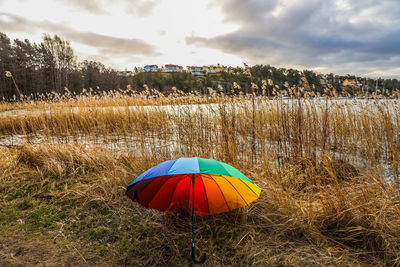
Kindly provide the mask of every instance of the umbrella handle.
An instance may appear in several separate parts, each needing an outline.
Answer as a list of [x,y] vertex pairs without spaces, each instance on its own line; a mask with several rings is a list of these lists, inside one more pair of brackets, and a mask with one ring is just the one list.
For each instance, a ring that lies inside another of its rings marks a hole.
[[195,213],[194,208],[195,208],[194,203],[195,199],[194,195],[195,191],[195,176],[196,175],[192,174],[192,213],[192,248],[191,252],[192,260],[195,264],[203,264],[206,260],[206,253],[204,253],[202,257],[199,261],[195,259],[195,250],[194,231],[194,217]]
[[206,260],[207,256],[205,252],[200,260],[196,260],[195,257],[195,248],[193,243],[192,250],[192,261],[196,264],[203,264]]

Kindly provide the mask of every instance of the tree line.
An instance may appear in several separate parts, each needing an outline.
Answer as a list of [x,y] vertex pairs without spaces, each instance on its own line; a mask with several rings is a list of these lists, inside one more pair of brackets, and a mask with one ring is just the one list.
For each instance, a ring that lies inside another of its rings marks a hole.
[[[338,93],[342,93],[345,89],[348,94],[356,94],[362,91],[371,93],[375,92],[377,85],[380,92],[384,91],[389,95],[393,90],[400,89],[400,81],[396,79],[377,79],[358,77],[351,75],[336,75],[332,73],[323,75],[310,70],[300,70],[289,68],[279,68],[268,65],[255,65],[247,68],[237,67],[228,67],[228,71],[215,74],[209,74],[205,76],[193,76],[189,73],[173,73],[151,72],[136,72],[132,79],[132,83],[139,88],[143,87],[145,84],[160,91],[167,91],[174,86],[185,92],[189,92],[195,90],[204,93],[208,92],[208,88],[228,94],[251,93],[262,94],[272,96],[274,90],[279,90],[286,89],[292,86],[304,86],[313,91],[323,94],[326,88],[335,88]],[[342,83],[347,79],[351,79],[356,80],[359,86],[344,88]]]
[[[36,98],[54,95],[53,93],[64,94],[66,87],[72,93],[80,93],[83,88],[98,90],[108,90],[127,87],[128,81],[126,78],[119,76],[117,71],[106,67],[101,62],[89,61],[78,62],[77,58],[74,54],[69,42],[56,35],[52,36],[45,34],[41,43],[31,43],[28,39],[22,40],[16,39],[12,42],[6,34],[0,32],[0,74],[0,99],[10,100],[19,98],[18,88],[20,93],[31,98]],[[14,84],[11,77],[16,79]],[[2,75],[7,72],[9,75]]]
[[[332,74],[322,75],[310,70],[301,70],[274,67],[269,65],[256,65],[248,68],[236,67],[229,67],[228,71],[199,77],[185,72],[180,73],[142,72],[135,71],[135,75],[126,78],[116,70],[109,68],[98,62],[85,60],[80,63],[71,48],[70,42],[56,35],[52,36],[44,34],[41,43],[31,43],[28,39],[11,41],[6,34],[0,32],[0,73],[10,73],[0,76],[0,99],[11,100],[18,100],[20,93],[30,98],[53,97],[54,93],[64,94],[67,88],[73,94],[79,94],[85,89],[90,89],[94,93],[120,89],[125,90],[129,88],[138,91],[144,90],[144,84],[167,94],[174,86],[184,92],[197,91],[205,94],[209,93],[209,88],[229,94],[250,93],[272,95],[274,90],[287,88],[296,85],[308,86],[312,90],[323,93],[328,84],[339,92],[344,89],[341,85],[345,79],[357,79],[365,91],[374,92],[376,85],[376,80],[348,75],[336,75]],[[378,87],[389,92],[400,88],[400,82],[396,79],[378,79]],[[348,93],[355,94],[354,88]]]

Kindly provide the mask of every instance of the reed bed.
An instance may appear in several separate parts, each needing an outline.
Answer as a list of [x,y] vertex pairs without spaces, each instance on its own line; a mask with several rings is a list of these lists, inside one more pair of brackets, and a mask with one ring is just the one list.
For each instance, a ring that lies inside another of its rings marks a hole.
[[0,101],[0,111],[21,110],[54,109],[68,107],[93,107],[138,106],[158,106],[162,105],[193,104],[198,104],[213,103],[217,102],[219,98],[203,96],[197,91],[186,93],[174,87],[172,88],[170,93],[166,96],[161,92],[155,89],[150,89],[146,84],[144,90],[140,92],[131,89],[104,91],[94,90],[90,88],[89,90],[84,89],[78,94],[70,92],[66,87],[63,94],[54,92],[41,95],[33,99],[31,96],[21,95],[18,102],[14,102]]
[[[129,265],[188,265],[189,216],[164,214],[134,205],[124,194],[126,185],[146,169],[171,158],[196,156],[216,159],[234,165],[263,189],[260,199],[250,206],[229,214],[198,218],[199,247],[209,250],[208,266],[234,264],[257,265],[400,265],[400,218],[399,181],[400,123],[399,100],[393,99],[345,100],[327,95],[321,98],[292,94],[288,99],[247,96],[232,97],[214,94],[213,98],[176,92],[176,96],[147,98],[142,95],[88,96],[77,101],[74,97],[15,104],[2,103],[0,117],[0,221],[11,230],[37,233],[48,228],[51,236],[75,247],[82,264]],[[16,109],[24,109],[25,113],[17,113]]]
[[134,152],[140,155],[179,157],[196,155],[216,158],[248,169],[257,164],[269,161],[277,161],[280,168],[284,169],[301,158],[307,158],[316,163],[325,153],[371,170],[383,163],[390,168],[391,178],[395,183],[399,179],[400,119],[399,104],[398,100],[349,100],[304,98],[283,100],[279,99],[241,97],[237,98],[218,96],[211,103],[194,105],[193,103],[201,103],[202,98],[192,96],[186,105],[144,106],[102,106],[70,107],[67,102],[60,102],[58,108],[32,111],[22,115],[12,115],[2,116],[0,122],[0,133],[3,145],[23,142],[59,144],[61,143],[104,146],[111,148],[117,153],[122,150]]
[[[245,174],[253,179],[263,190],[261,198],[250,206],[228,214],[197,218],[197,232],[199,247],[209,252],[208,266],[232,264],[257,265],[398,265],[400,260],[400,211],[398,191],[382,177],[366,173],[345,162],[326,156],[316,164],[311,160],[305,158],[296,162],[289,168],[282,170],[273,162],[255,165],[252,169],[241,169]],[[44,207],[50,210],[34,222],[41,225],[36,231],[50,231],[55,239],[75,240],[75,246],[81,246],[82,256],[85,261],[93,264],[148,265],[184,265],[189,263],[190,216],[157,212],[134,204],[124,195],[126,184],[146,169],[168,158],[141,157],[131,153],[125,153],[115,156],[106,149],[93,148],[89,149],[78,145],[43,145],[34,146],[26,144],[9,148],[0,148],[0,166],[3,171],[0,176],[2,209],[5,214],[13,204],[20,213],[6,223],[10,228],[15,227],[21,231],[36,232],[31,228],[25,229],[32,219],[28,215]],[[54,216],[54,220],[43,225],[46,216]],[[19,219],[25,222],[21,226]]]

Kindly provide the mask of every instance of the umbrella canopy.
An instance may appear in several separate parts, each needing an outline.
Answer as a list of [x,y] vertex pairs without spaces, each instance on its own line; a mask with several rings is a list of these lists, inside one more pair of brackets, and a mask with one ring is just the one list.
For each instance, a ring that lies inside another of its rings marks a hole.
[[146,207],[156,209],[162,211],[178,211],[182,210],[191,211],[192,217],[192,261],[197,264],[201,264],[205,262],[207,254],[203,254],[201,260],[196,260],[195,255],[194,220],[194,215],[202,216],[225,212],[245,206],[257,199],[260,195],[261,189],[239,171],[233,167],[225,163],[219,162],[213,159],[194,158],[182,158],[166,161],[150,169],[143,173],[128,185],[126,193],[132,200],[138,202]]
[[230,165],[212,159],[194,158],[182,158],[166,161],[146,171],[128,185],[126,194],[134,201],[138,202],[144,206],[162,211],[174,211],[185,210],[190,211],[194,210],[195,215],[200,216],[210,215],[230,211],[247,205],[257,199],[260,195],[261,189],[239,171]]

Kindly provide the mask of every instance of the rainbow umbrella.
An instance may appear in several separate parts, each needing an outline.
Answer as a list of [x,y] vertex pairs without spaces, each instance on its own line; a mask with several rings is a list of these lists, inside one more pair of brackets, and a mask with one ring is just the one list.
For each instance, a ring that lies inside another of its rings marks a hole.
[[204,253],[202,260],[197,261],[194,256],[195,243],[194,240],[194,215],[201,216],[209,215],[226,212],[245,206],[257,199],[260,195],[261,189],[239,171],[230,165],[211,159],[205,159],[197,157],[191,158],[181,158],[174,160],[165,161],[143,173],[127,186],[126,194],[134,201],[139,203],[146,207],[156,209],[162,211],[187,211],[192,213],[192,260],[196,263],[204,263],[206,256]]

